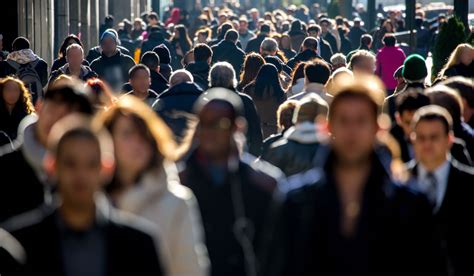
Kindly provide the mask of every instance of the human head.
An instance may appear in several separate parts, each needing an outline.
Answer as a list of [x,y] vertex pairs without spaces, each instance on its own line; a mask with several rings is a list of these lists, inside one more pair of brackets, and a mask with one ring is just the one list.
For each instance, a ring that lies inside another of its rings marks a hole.
[[337,53],[333,55],[330,60],[332,65],[332,69],[335,70],[342,67],[346,67],[346,57],[341,53]]
[[150,26],[154,26],[159,24],[159,18],[156,12],[153,12],[149,13],[147,17],[148,21],[148,23]]
[[92,98],[92,103],[96,110],[102,110],[107,108],[116,102],[116,98],[113,93],[110,87],[105,83],[101,80],[97,78],[94,78],[87,80],[85,86],[91,90]]
[[225,33],[224,40],[229,41],[235,44],[238,41],[239,35],[237,31],[233,29],[230,29]]
[[278,44],[276,40],[272,38],[265,38],[262,42],[260,46],[260,53],[263,57],[268,56],[273,56],[277,53],[278,49]]
[[467,66],[472,63],[472,62],[474,58],[474,47],[467,43],[462,43],[457,46],[450,55],[448,60],[446,64],[441,72],[441,75],[444,75],[444,72],[448,69],[456,65],[462,64],[466,66]]
[[270,25],[266,23],[265,23],[261,25],[260,28],[260,34],[266,34],[268,35],[270,33],[271,29]]
[[206,62],[209,64],[210,64],[212,59],[213,53],[212,49],[206,44],[197,44],[194,48],[194,58],[195,62]]
[[99,116],[98,122],[110,132],[112,136],[115,148],[115,157],[117,164],[117,170],[126,171],[137,178],[147,171],[156,168],[161,165],[164,160],[174,160],[174,154],[176,147],[171,131],[164,122],[147,104],[133,96],[125,95],[118,100],[112,107],[108,109]]
[[365,34],[361,36],[360,41],[360,46],[369,49],[371,49],[373,40],[372,36],[369,34]]
[[279,48],[283,49],[291,49],[291,38],[286,34],[282,34],[280,39],[280,43]]
[[152,49],[159,57],[160,61],[160,64],[170,64],[171,62],[171,55],[169,50],[166,45],[162,44],[159,45]]
[[244,63],[242,72],[240,76],[240,84],[244,86],[249,83],[255,79],[261,67],[265,62],[264,58],[259,54],[253,52],[246,55]]
[[319,44],[315,37],[307,37],[303,40],[302,47],[303,51],[307,50],[316,51],[317,51]]
[[48,138],[48,146],[49,152],[45,160],[45,166],[47,171],[56,181],[58,194],[60,195],[62,203],[70,208],[78,210],[90,210],[94,206],[95,198],[95,194],[101,190],[102,186],[110,180],[114,166],[113,147],[109,134],[103,129],[94,126],[90,118],[84,115],[76,114],[71,114],[57,122],[53,127]]
[[319,25],[315,24],[310,24],[307,30],[309,36],[311,37],[318,38],[320,33],[321,33],[321,27]]
[[329,28],[331,25],[331,23],[328,18],[325,18],[321,19],[319,23],[321,27],[322,33],[327,33]]
[[411,140],[413,145],[416,160],[428,170],[433,171],[443,164],[446,159],[452,145],[454,137],[452,131],[452,120],[448,111],[442,107],[435,105],[430,105],[420,108],[413,116]]
[[159,72],[160,61],[159,57],[155,52],[151,51],[146,51],[148,52],[145,52],[140,61],[140,63],[145,65],[151,71]]
[[209,83],[210,87],[219,87],[234,90],[237,85],[236,75],[232,65],[227,62],[216,62],[211,68],[209,74]]
[[10,107],[12,112],[14,111],[23,112],[27,114],[33,113],[35,111],[34,107],[32,103],[31,96],[28,90],[24,85],[22,81],[12,77],[6,77],[0,80],[0,112],[6,110]]
[[322,60],[318,59],[313,60],[313,61],[306,64],[304,69],[305,81],[306,84],[313,83],[318,83],[324,85],[326,84],[331,74],[331,70],[328,64]]
[[367,74],[371,75],[374,74],[375,68],[375,58],[373,54],[368,51],[364,50],[358,50],[357,52],[352,55],[348,68],[352,70],[354,74]]
[[129,79],[130,85],[131,85],[135,95],[136,95],[140,94],[142,99],[145,99],[148,95],[148,91],[150,87],[151,84],[150,71],[145,65],[141,64],[138,64],[134,66],[129,70]]
[[248,29],[248,21],[246,17],[244,16],[243,16],[239,18],[239,32],[241,33],[245,33]]
[[277,124],[280,130],[284,131],[288,129],[292,126],[294,125],[293,120],[294,112],[299,103],[295,100],[288,100],[284,102],[278,107],[277,114]]
[[349,165],[355,165],[368,160],[373,151],[374,146],[376,142],[376,134],[379,128],[378,123],[378,116],[384,100],[385,93],[383,89],[383,85],[379,79],[368,75],[366,76],[361,76],[352,81],[348,80],[340,84],[331,103],[328,116],[328,129],[332,136],[331,143],[337,159],[339,162],[343,162]]
[[114,19],[113,15],[108,15],[104,18],[104,22],[105,24],[108,28],[112,28],[114,25]]
[[400,94],[396,99],[396,112],[395,114],[396,122],[403,130],[405,137],[409,137],[411,130],[411,122],[414,114],[418,109],[422,107],[430,104],[430,100],[421,90],[412,89]]
[[84,59],[84,54],[82,46],[79,45],[74,43],[67,47],[65,54],[66,54],[66,60],[69,65],[69,67],[77,70],[77,69],[81,68],[82,63]]
[[386,33],[383,38],[382,40],[383,44],[387,47],[392,47],[396,45],[397,40],[394,34],[392,33]]
[[70,34],[64,39],[60,47],[58,55],[60,57],[64,57],[66,56],[66,52],[68,47],[73,44],[77,44],[83,47],[81,40],[75,35],[74,34]]
[[12,51],[17,51],[26,49],[30,49],[30,43],[28,39],[20,36],[15,39],[12,44]]
[[92,114],[94,110],[92,104],[92,96],[90,90],[84,87],[81,82],[72,80],[52,84],[54,85],[49,86],[44,96],[37,106],[37,110],[38,120],[36,126],[36,136],[38,140],[43,146],[47,146],[47,138],[53,125],[59,120],[72,112],[76,112],[86,114]]
[[236,132],[242,132],[245,122],[243,118],[243,104],[238,94],[223,88],[212,88],[205,93],[196,101],[195,108],[195,113],[198,114],[199,122],[196,135],[199,142],[198,151],[210,160],[227,160],[231,155],[235,154],[236,146],[233,137]]
[[305,122],[309,122],[314,123],[321,118],[322,119],[326,120],[329,108],[327,102],[318,95],[316,94],[311,94],[311,95],[304,97],[299,103],[295,110],[293,118],[293,123],[297,124]]
[[188,82],[193,82],[194,80],[192,74],[188,71],[184,69],[180,69],[173,72],[170,77],[170,87],[172,87],[181,83]]
[[440,84],[425,90],[425,93],[430,99],[431,104],[440,106],[446,109],[450,114],[452,118],[453,125],[456,129],[461,123],[461,118],[463,110],[462,109],[462,99],[457,91],[444,85]]
[[402,75],[406,82],[411,83],[423,83],[428,74],[425,59],[421,56],[417,54],[412,54],[405,59],[403,66]]
[[115,33],[109,30],[106,30],[102,35],[100,39],[100,44],[102,51],[103,54],[107,56],[111,56],[115,54],[117,50],[118,40],[118,39]]
[[458,76],[452,77],[440,83],[458,91],[462,99],[463,105],[463,117],[465,122],[469,122],[474,114],[474,84],[473,80]]

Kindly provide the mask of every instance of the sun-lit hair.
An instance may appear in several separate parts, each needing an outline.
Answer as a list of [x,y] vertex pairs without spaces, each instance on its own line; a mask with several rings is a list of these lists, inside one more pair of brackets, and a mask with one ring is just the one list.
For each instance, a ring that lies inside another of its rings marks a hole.
[[140,100],[132,96],[125,95],[120,97],[116,103],[107,110],[106,110],[97,116],[96,123],[104,126],[113,134],[113,129],[118,119],[123,116],[131,119],[144,139],[149,142],[151,146],[157,149],[152,160],[153,165],[158,165],[164,160],[174,160],[176,145],[173,139],[173,135],[170,129],[165,123],[150,107]]
[[33,106],[30,93],[22,81],[13,77],[8,76],[0,80],[0,111],[2,108],[6,108],[3,96],[4,89],[5,85],[9,82],[13,82],[17,84],[20,91],[20,97],[16,104],[15,105],[14,109],[18,108],[25,111],[28,114],[35,112],[34,106]]
[[462,43],[457,46],[453,51],[449,57],[448,61],[442,69],[439,74],[439,76],[444,76],[444,75],[446,71],[447,70],[460,63],[460,57],[463,50],[468,49],[472,51],[474,51],[474,47],[467,43]]

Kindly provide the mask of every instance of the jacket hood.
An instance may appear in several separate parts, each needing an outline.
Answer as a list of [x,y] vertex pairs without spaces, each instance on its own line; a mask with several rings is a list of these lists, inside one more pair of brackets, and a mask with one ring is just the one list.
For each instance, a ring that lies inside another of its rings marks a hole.
[[191,63],[188,65],[186,69],[192,73],[195,74],[208,74],[210,69],[210,67],[208,63],[203,61],[196,61],[198,62]]
[[22,49],[24,50],[20,50],[12,52],[7,56],[7,60],[12,60],[18,63],[19,64],[26,64],[36,60],[40,58],[30,49]]
[[314,123],[310,122],[302,122],[292,127],[285,132],[283,136],[288,140],[289,140],[304,144],[310,144],[315,143],[321,141],[321,140],[318,136],[316,129],[316,125]]

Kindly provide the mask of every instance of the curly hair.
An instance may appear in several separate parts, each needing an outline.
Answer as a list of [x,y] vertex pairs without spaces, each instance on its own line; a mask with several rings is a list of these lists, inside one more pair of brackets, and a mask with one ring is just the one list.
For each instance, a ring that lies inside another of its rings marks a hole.
[[30,93],[22,81],[16,78],[9,76],[0,80],[0,109],[6,109],[6,107],[3,95],[4,88],[7,83],[11,81],[17,84],[21,94],[19,99],[16,103],[13,110],[21,110],[27,113],[28,114],[35,112],[35,109],[33,105],[31,95]]

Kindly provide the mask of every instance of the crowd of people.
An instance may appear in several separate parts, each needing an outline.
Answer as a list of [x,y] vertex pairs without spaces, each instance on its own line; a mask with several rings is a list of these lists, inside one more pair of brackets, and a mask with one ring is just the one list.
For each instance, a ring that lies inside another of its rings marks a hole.
[[[78,35],[66,36],[51,66],[32,51],[32,42],[22,36],[15,39],[0,63],[0,275],[213,275],[239,275],[472,275],[474,271],[474,206],[471,201],[474,194],[474,47],[466,42],[457,46],[438,75],[429,79],[427,61],[438,27],[430,27],[422,9],[416,11],[417,47],[412,49],[398,42],[396,31],[405,31],[403,13],[394,10],[381,15],[379,28],[364,30],[364,14],[331,18],[316,4],[309,8],[303,5],[268,11],[261,16],[258,9],[243,10],[230,4],[219,7],[206,7],[194,17],[176,7],[161,18],[153,11],[131,22],[126,19],[117,24],[108,15],[100,29],[99,45],[85,50]],[[439,25],[445,24],[446,16],[438,16]]]

